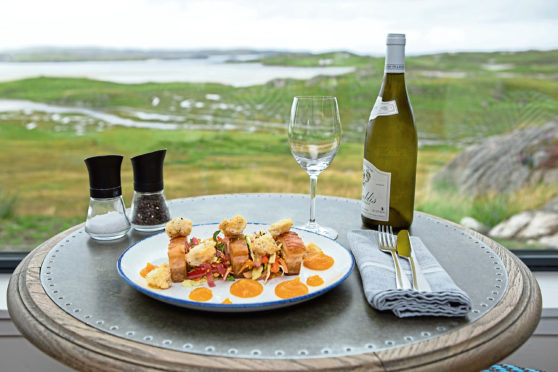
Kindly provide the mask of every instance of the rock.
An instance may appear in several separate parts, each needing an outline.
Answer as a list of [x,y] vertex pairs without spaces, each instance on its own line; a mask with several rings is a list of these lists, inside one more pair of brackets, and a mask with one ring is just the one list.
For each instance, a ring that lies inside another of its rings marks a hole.
[[554,198],[552,200],[540,209],[543,211],[553,212],[558,214],[558,197]]
[[515,215],[497,225],[489,231],[489,235],[496,238],[501,238],[508,239],[513,237],[529,224],[532,219],[534,212],[530,211],[526,211]]
[[476,231],[482,234],[484,234],[488,233],[489,229],[487,226],[482,223],[471,217],[465,217],[461,219],[460,224],[466,227]]
[[465,149],[435,175],[434,181],[444,181],[452,183],[461,192],[471,196],[478,196],[490,193],[512,192],[537,182],[554,184],[558,176],[558,123],[550,122],[542,126],[531,126],[515,130],[505,135],[490,137]]
[[549,247],[550,248],[558,249],[558,233],[553,235],[544,237],[538,240],[538,243]]
[[519,232],[515,237],[522,239],[528,239],[539,238],[550,235],[558,231],[558,214],[554,213],[546,212],[542,211],[538,211],[534,213],[533,218],[529,222],[526,227]]
[[558,198],[556,198],[538,210],[530,211],[525,211],[513,216],[497,225],[489,231],[489,236],[496,238],[513,239],[526,242],[529,244],[538,244],[546,246],[549,248],[558,249]]
[[554,184],[558,184],[558,168],[554,168],[556,169],[552,169],[545,172],[542,178],[542,182],[549,185]]

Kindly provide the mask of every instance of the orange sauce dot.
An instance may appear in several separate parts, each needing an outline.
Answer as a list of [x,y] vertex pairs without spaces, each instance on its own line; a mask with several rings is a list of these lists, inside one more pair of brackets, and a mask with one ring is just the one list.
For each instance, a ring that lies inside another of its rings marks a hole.
[[232,304],[232,301],[228,298],[227,298],[220,303],[224,304]]
[[283,282],[279,284],[275,287],[275,293],[279,298],[286,299],[301,296],[306,294],[309,292],[308,288],[304,283],[300,282],[300,278],[296,277],[295,279]]
[[263,292],[263,285],[255,280],[249,279],[242,279],[237,281],[236,281],[231,285],[230,289],[230,293],[238,297],[244,298],[248,298],[257,296]]
[[325,283],[324,282],[324,281],[319,275],[309,276],[306,282],[309,286],[319,286]]
[[334,264],[334,260],[332,257],[325,254],[321,251],[310,254],[304,260],[303,265],[308,268],[312,270],[320,270],[320,271],[329,269]]
[[213,296],[212,291],[209,289],[204,287],[200,287],[193,290],[189,295],[189,299],[195,301],[204,302],[210,300]]

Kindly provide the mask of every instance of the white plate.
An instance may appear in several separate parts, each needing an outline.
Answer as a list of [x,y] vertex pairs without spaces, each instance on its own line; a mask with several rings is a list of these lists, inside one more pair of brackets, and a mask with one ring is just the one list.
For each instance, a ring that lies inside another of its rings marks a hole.
[[[318,275],[325,281],[323,285],[316,287],[308,286],[309,294],[289,299],[282,299],[276,296],[274,290],[279,283],[294,279],[294,275],[271,279],[265,284],[263,293],[253,298],[240,298],[230,294],[231,281],[215,280],[216,287],[211,288],[213,295],[212,299],[206,302],[193,301],[188,299],[189,294],[194,288],[185,288],[179,283],[173,283],[169,289],[162,290],[148,287],[145,279],[140,276],[139,272],[149,262],[156,265],[168,262],[167,249],[169,241],[167,235],[163,232],[140,241],[128,248],[120,257],[117,264],[118,272],[127,283],[139,291],[153,298],[170,304],[193,309],[222,312],[243,312],[273,309],[289,306],[309,300],[330,290],[345,280],[353,270],[354,264],[353,257],[349,250],[337,242],[327,237],[303,230],[292,228],[305,243],[314,242],[328,255],[334,258],[334,265],[326,271],[315,271],[302,266],[299,276],[304,284],[309,276]],[[213,235],[219,224],[194,225],[190,236],[204,239]],[[248,223],[244,233],[250,233],[268,229],[270,225],[258,223]],[[221,304],[227,297],[231,300],[233,304]]]

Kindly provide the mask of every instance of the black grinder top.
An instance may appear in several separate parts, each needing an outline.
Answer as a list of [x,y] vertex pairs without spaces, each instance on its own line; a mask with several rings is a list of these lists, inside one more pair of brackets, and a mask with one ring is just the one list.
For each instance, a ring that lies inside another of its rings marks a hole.
[[131,158],[134,176],[134,190],[138,192],[157,192],[164,189],[163,178],[163,164],[166,153],[166,149],[164,149],[136,156]]
[[87,167],[89,175],[90,191],[90,196],[94,198],[108,198],[117,197],[122,194],[121,187],[121,178],[120,173],[123,156],[119,155],[105,155],[86,158],[84,161]]

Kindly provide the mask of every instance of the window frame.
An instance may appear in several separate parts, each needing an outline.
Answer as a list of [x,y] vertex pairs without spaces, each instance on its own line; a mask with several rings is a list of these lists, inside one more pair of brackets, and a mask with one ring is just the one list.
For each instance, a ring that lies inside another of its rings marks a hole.
[[526,249],[519,249],[515,250],[509,250],[513,253],[532,271],[558,271],[558,251],[553,250],[549,249],[530,250]]
[[12,273],[19,264],[27,255],[30,251],[24,252],[0,252],[0,274]]

